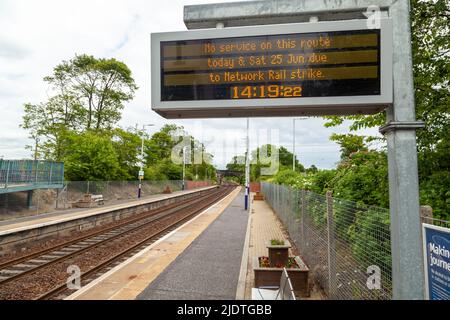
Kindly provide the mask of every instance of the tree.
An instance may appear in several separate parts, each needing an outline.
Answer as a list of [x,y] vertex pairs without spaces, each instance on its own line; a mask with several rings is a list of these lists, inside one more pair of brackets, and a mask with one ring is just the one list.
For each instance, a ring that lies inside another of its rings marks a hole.
[[126,180],[133,180],[137,178],[138,172],[138,165],[140,161],[139,157],[140,153],[141,145],[141,137],[137,134],[129,130],[124,130],[120,128],[115,128],[112,132],[111,138],[113,147],[117,155],[117,159],[119,163],[120,169],[120,173],[121,179]]
[[[284,147],[280,146],[278,150],[280,164],[284,166],[288,166],[292,167],[293,159],[293,154]],[[300,172],[304,172],[305,170],[302,164],[299,163],[298,159],[295,159],[295,165],[296,171]]]
[[30,131],[30,136],[41,138],[41,150],[45,158],[62,161],[68,151],[67,148],[68,144],[67,137],[75,133],[82,133],[90,130],[94,130],[100,133],[104,130],[111,130],[120,118],[124,102],[131,100],[137,88],[131,76],[131,72],[125,64],[114,59],[99,59],[86,55],[80,55],[68,61],[64,61],[55,67],[52,75],[44,78],[51,88],[49,101],[36,104],[28,103],[24,105],[24,114],[22,127]]
[[310,173],[314,173],[318,172],[318,169],[314,164],[309,167],[310,168],[305,169],[305,172]]
[[147,164],[148,165],[156,164],[159,160],[164,159],[170,159],[172,150],[175,145],[180,141],[174,141],[173,136],[177,135],[183,131],[183,128],[173,125],[166,124],[157,132],[152,135],[150,139],[145,142],[145,146],[144,150]]
[[[171,158],[174,147],[187,140],[191,147],[192,154],[202,154],[201,163],[187,164],[185,175],[186,179],[198,178],[215,180],[215,168],[211,165],[212,155],[206,152],[205,146],[176,125],[166,125],[151,137],[132,128],[124,129],[116,126],[125,102],[131,100],[137,88],[127,66],[123,63],[114,59],[99,59],[86,55],[80,55],[68,61],[64,61],[55,67],[52,75],[44,78],[52,90],[48,101],[37,104],[26,103],[22,127],[30,131],[30,136],[36,141],[40,138],[40,153],[47,159],[65,162],[65,175],[67,180],[136,180],[140,162],[144,161],[145,178],[155,180],[173,179],[178,180],[182,178],[182,164],[173,163]],[[140,158],[142,138],[144,141],[144,159]]]
[[[145,147],[144,150],[146,163],[145,174],[145,179],[154,180],[162,180],[166,179],[173,180],[177,180],[182,179],[182,163],[177,164],[172,161],[172,154],[173,150],[178,150],[181,154],[183,146],[190,147],[190,151],[186,156],[186,160],[192,160],[186,162],[185,179],[206,179],[215,180],[215,168],[210,163],[212,160],[212,155],[206,152],[205,146],[193,137],[187,134],[182,127],[174,125],[165,125],[159,131],[155,133],[148,139],[144,143]],[[202,156],[201,163],[195,163],[200,159],[195,159],[195,154]]]
[[121,118],[121,111],[124,107],[123,103],[132,99],[137,88],[133,79],[129,68],[123,63],[113,58],[109,59],[102,58],[98,59],[88,55],[82,54],[68,61],[64,61],[55,67],[52,76],[45,77],[44,80],[58,90],[65,93],[63,97],[69,97],[77,99],[79,103],[86,111],[83,125],[85,129],[92,129],[96,130],[105,129],[111,129],[114,124]]
[[337,142],[340,145],[341,157],[342,160],[350,158],[351,155],[357,152],[363,151],[367,151],[368,147],[365,144],[365,138],[366,137],[352,134],[332,134],[329,140]]
[[111,140],[109,136],[101,136],[89,131],[79,135],[72,135],[69,139],[72,152],[67,155],[65,159],[65,175],[67,180],[74,181],[89,181],[112,180],[117,180],[121,179],[121,168],[118,157]]
[[67,142],[67,138],[71,130],[75,130],[79,128],[79,119],[84,115],[81,106],[74,100],[68,97],[64,98],[59,95],[50,98],[46,103],[32,104],[28,103],[24,105],[24,113],[22,127],[29,130],[32,137],[41,139],[41,152],[46,159],[52,159],[59,161],[63,159]]

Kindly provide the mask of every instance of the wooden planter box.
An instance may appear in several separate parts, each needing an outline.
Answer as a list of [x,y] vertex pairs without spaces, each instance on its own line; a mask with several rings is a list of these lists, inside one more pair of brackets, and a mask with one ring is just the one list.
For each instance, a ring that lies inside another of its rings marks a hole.
[[254,201],[259,201],[264,200],[264,196],[259,191],[257,192],[256,193],[253,198]]
[[270,241],[269,241],[267,246],[268,250],[269,259],[269,263],[271,267],[275,267],[277,264],[284,265],[288,262],[289,254],[289,248],[291,248],[290,242],[286,241],[284,245],[272,245]]
[[[293,287],[294,291],[301,297],[308,297],[310,296],[308,279],[309,275],[309,270],[307,267],[299,257],[295,257],[295,259],[300,268],[288,268],[287,271]],[[253,264],[255,284],[253,285],[257,288],[259,287],[270,286],[279,286],[282,270],[282,268],[260,267],[259,258],[255,256]]]

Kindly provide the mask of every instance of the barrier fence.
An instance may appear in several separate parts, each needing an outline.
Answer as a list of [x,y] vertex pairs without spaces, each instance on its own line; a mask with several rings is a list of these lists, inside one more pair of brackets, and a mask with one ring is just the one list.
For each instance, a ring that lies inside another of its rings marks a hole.
[[284,225],[303,258],[310,268],[312,278],[326,294],[331,299],[372,299],[383,300],[392,298],[391,248],[390,244],[389,211],[383,208],[368,206],[345,200],[333,198],[329,192],[326,196],[295,188],[263,182],[261,188],[266,200],[276,213]]
[[[27,192],[17,192],[0,194],[0,220],[5,220],[51,212],[57,210],[61,210],[70,209],[74,203],[80,200],[84,194],[102,194],[105,205],[118,203],[137,198],[139,181],[67,181],[58,189],[39,189],[33,190],[32,198],[30,203]],[[162,181],[153,181],[143,180],[141,188],[141,196],[144,197],[163,193],[168,186],[172,192],[182,190],[182,180]],[[208,186],[212,183],[209,181],[186,181],[186,190]]]
[[64,178],[64,164],[61,162],[46,161],[38,160],[8,160],[0,159],[0,194],[15,190],[25,189],[26,187],[43,188],[49,187],[62,186]]

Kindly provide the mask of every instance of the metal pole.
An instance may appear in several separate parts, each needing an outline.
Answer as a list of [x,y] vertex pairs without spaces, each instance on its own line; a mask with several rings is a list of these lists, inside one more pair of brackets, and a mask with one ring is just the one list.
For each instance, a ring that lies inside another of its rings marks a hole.
[[248,210],[249,196],[249,118],[247,118],[247,122],[246,139],[246,149],[245,168],[245,197],[244,201],[245,210]]
[[[145,123],[142,127],[141,138],[141,159],[139,172],[138,177],[139,181],[138,188],[138,198],[142,197],[141,196],[142,184],[142,180],[144,176],[143,166],[144,164],[144,137],[145,127],[150,126],[154,126],[154,124],[149,124],[145,125]],[[138,125],[136,123],[136,131]]]
[[331,299],[336,298],[336,291],[337,287],[336,278],[337,274],[336,265],[336,259],[335,236],[335,227],[333,215],[333,200],[331,191],[327,191],[326,195],[327,209],[327,227],[328,231],[327,235],[328,261],[328,277],[329,275],[328,284],[328,294]]
[[307,208],[306,199],[306,190],[302,189],[301,192],[301,241],[300,250],[304,250],[305,246],[306,248],[305,239],[306,239],[305,234],[305,217]]
[[390,203],[391,241],[393,292],[393,299],[424,299],[424,284],[420,228],[420,214],[416,135],[415,130],[423,126],[423,123],[415,120],[414,90],[413,84],[411,38],[410,31],[410,1],[395,1],[389,9],[389,14],[393,21],[393,33],[394,57],[393,61],[394,99],[393,107],[387,110],[387,124],[379,130],[386,136],[388,151],[389,193]]
[[141,196],[142,182],[142,176],[141,174],[143,170],[143,166],[144,152],[143,153],[144,147],[144,135],[145,125],[143,125],[141,135],[141,157],[140,168],[138,177],[139,181],[138,190],[138,198],[142,197]]
[[5,189],[7,188],[9,180],[9,176],[10,166],[11,161],[7,161],[6,179],[5,180]]
[[186,147],[187,146],[183,147],[183,162],[182,179],[182,190],[185,190],[185,161],[186,163],[185,159],[185,155],[186,151],[185,152]]
[[35,183],[36,185],[38,181],[38,177],[39,171],[38,172],[39,166],[39,162],[37,159],[35,162]]
[[292,165],[294,173],[295,171],[295,157],[296,159],[295,152],[295,120],[297,119],[293,118],[293,161]]
[[36,136],[35,141],[34,160],[37,160],[38,156],[38,148],[39,138],[37,137]]

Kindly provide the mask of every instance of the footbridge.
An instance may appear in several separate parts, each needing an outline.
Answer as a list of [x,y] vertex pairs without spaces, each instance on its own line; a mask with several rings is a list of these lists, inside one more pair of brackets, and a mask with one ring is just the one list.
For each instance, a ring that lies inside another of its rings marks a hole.
[[63,188],[64,174],[64,163],[62,162],[45,161],[37,160],[8,160],[0,159],[0,194],[24,191],[29,191],[31,192],[36,189],[54,189]]

